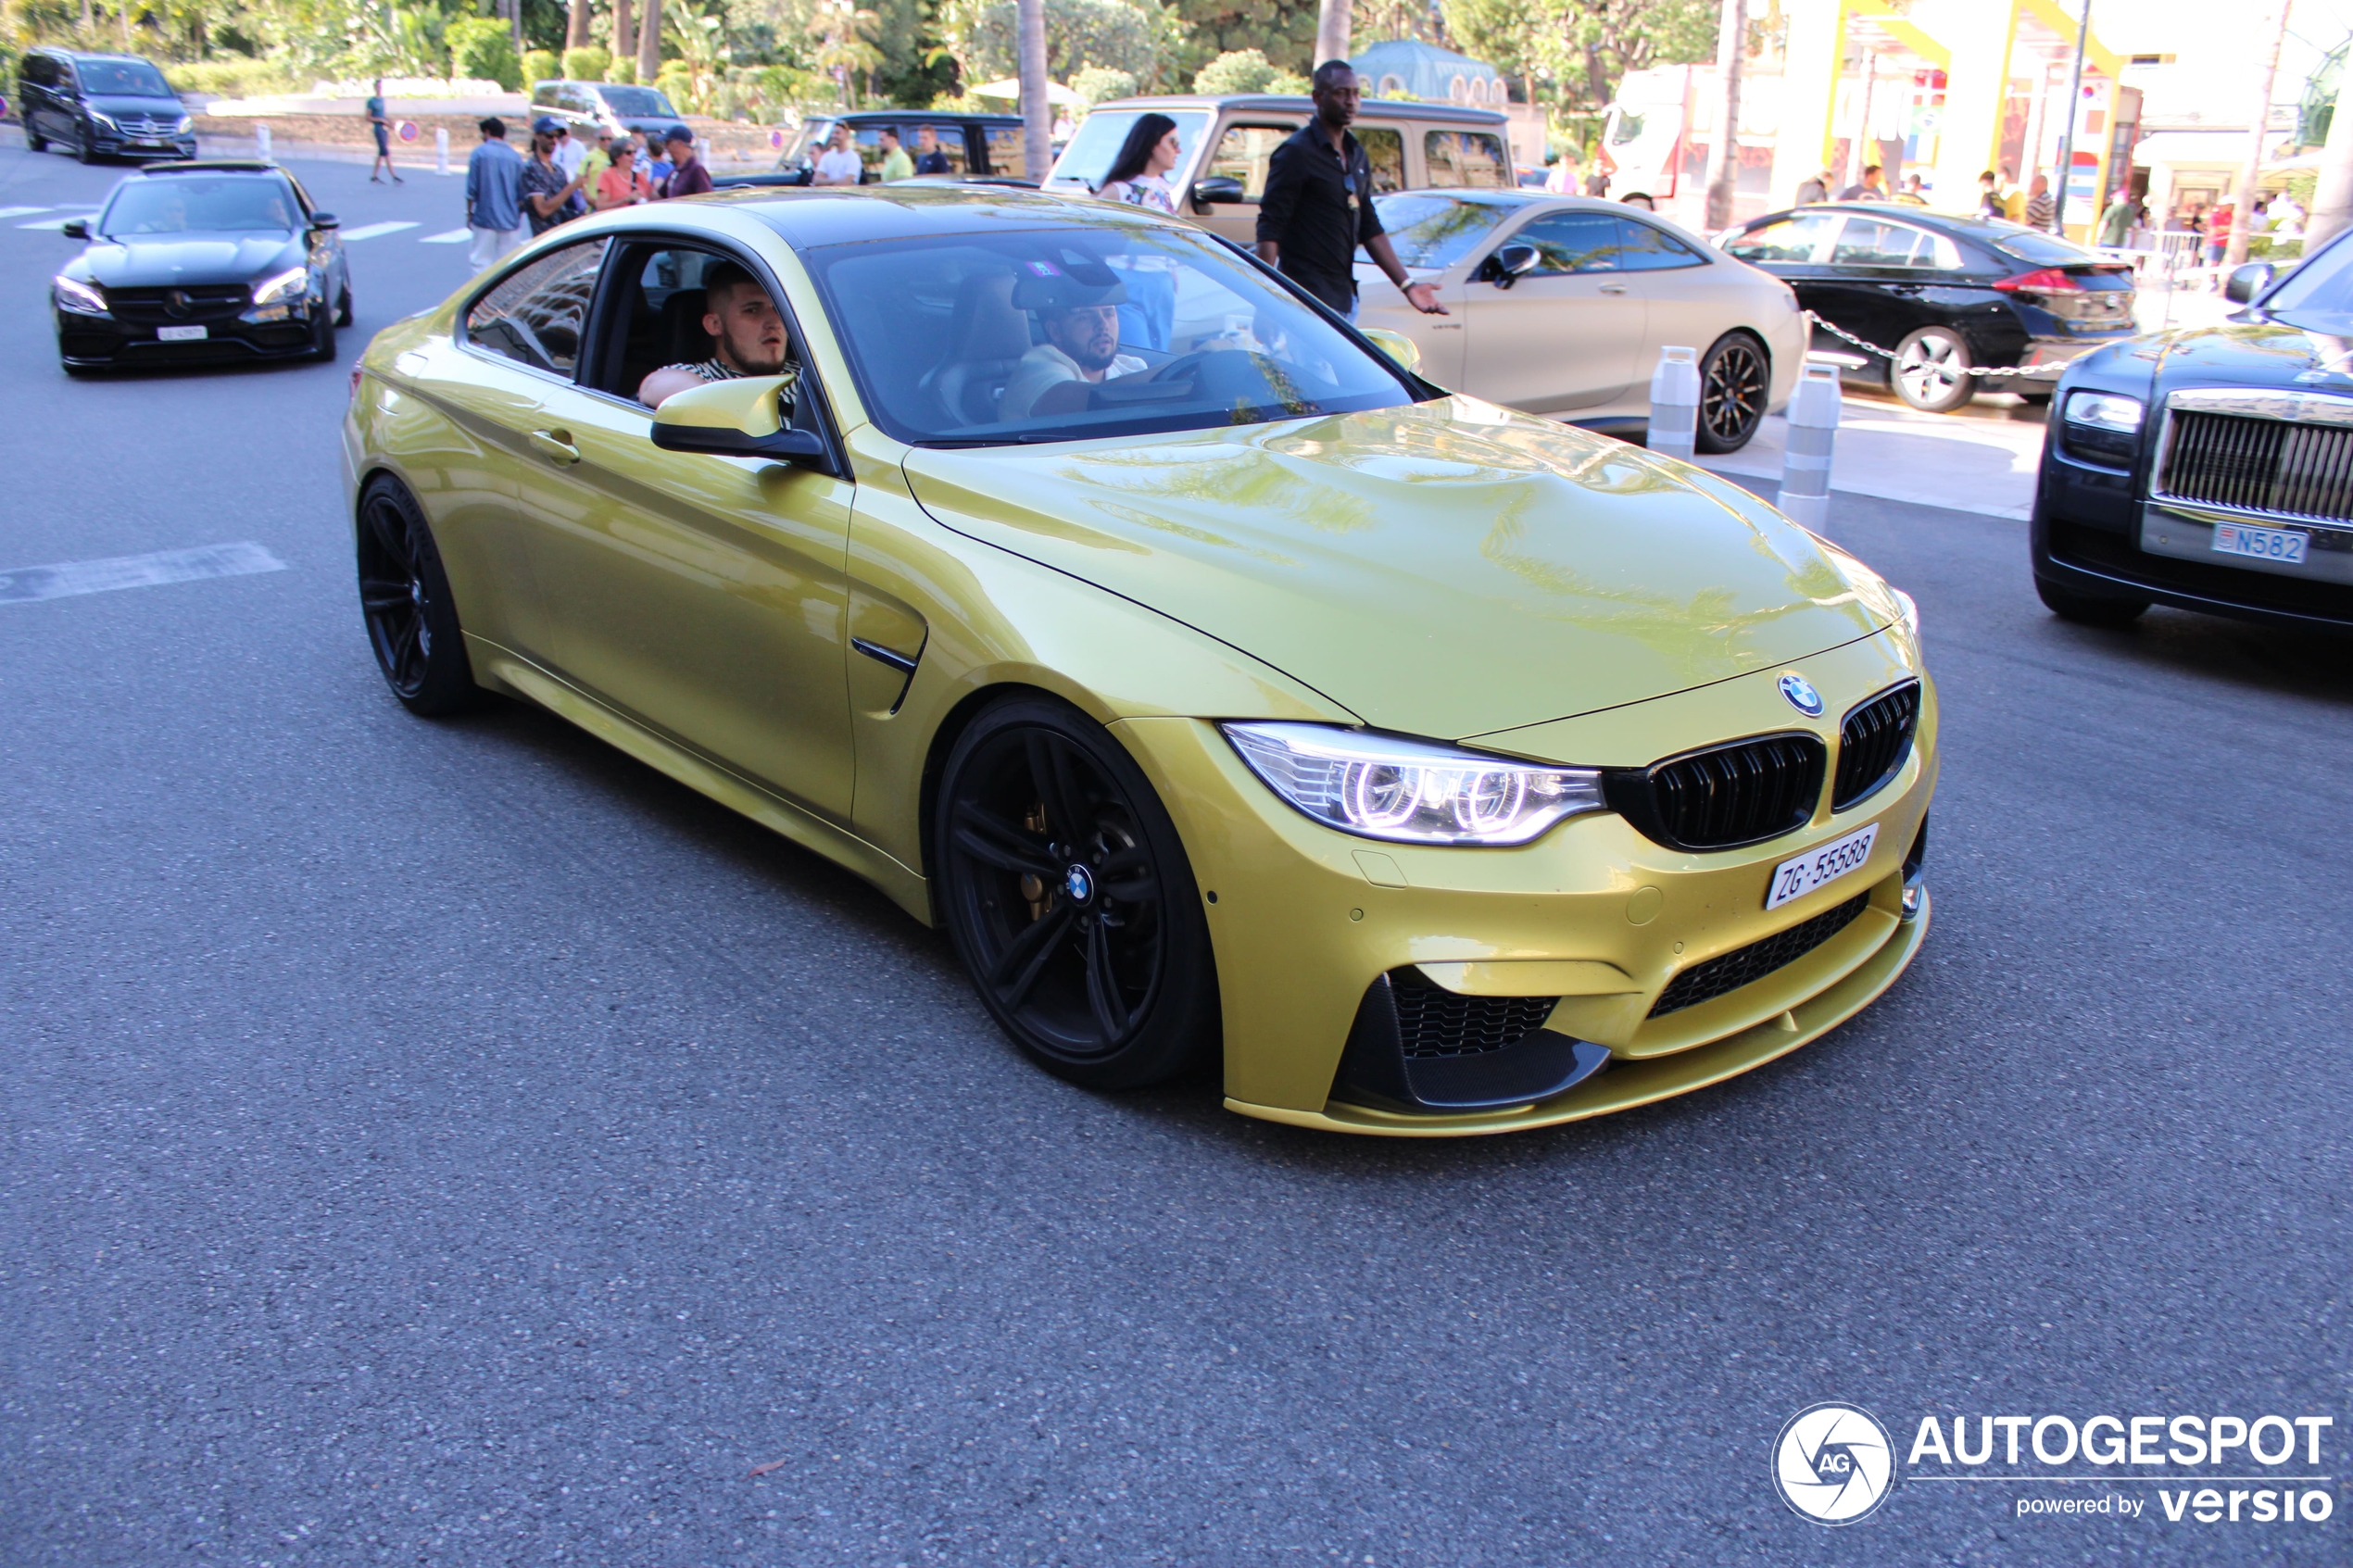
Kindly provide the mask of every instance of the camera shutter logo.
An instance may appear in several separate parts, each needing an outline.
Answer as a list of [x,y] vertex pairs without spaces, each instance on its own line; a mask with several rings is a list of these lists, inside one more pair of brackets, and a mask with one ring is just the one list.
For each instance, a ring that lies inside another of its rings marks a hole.
[[1804,1518],[1830,1526],[1846,1525],[1869,1516],[1884,1500],[1894,1483],[1893,1445],[1883,1425],[1868,1411],[1843,1403],[1823,1402],[1801,1411],[1785,1424],[1776,1441],[1772,1457],[1774,1480],[1785,1502]]

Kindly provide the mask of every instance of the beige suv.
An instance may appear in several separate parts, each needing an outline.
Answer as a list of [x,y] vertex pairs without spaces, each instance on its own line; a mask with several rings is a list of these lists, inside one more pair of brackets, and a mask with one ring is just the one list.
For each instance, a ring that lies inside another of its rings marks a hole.
[[[1175,120],[1184,156],[1167,178],[1184,217],[1245,245],[1255,241],[1259,204],[1274,149],[1314,117],[1313,102],[1305,96],[1255,94],[1225,96],[1175,95],[1123,99],[1099,106],[1088,115],[1053,166],[1045,188],[1077,194],[1100,184],[1138,117],[1151,111]],[[1352,129],[1370,158],[1375,194],[1409,189],[1456,188],[1508,189],[1515,185],[1504,115],[1487,110],[1428,103],[1367,99]]]

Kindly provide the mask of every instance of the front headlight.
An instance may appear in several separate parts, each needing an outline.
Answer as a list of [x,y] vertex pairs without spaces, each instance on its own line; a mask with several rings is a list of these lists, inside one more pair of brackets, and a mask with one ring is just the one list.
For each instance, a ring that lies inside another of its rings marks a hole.
[[1403,843],[1503,846],[1529,843],[1568,816],[1604,809],[1598,771],[1557,768],[1333,726],[1288,722],[1234,722],[1220,726],[1254,773],[1289,804],[1319,822],[1360,836]]
[[52,279],[56,302],[64,309],[87,314],[105,315],[108,313],[107,306],[101,293],[91,285],[64,275],[58,275]]
[[2137,432],[2144,421],[2144,404],[2138,399],[2121,395],[2077,391],[2070,394],[2063,415],[2067,421],[2127,433]]
[[253,304],[265,305],[289,299],[307,289],[309,270],[304,265],[292,268],[253,285]]
[[2141,400],[2128,395],[2088,391],[2073,391],[2065,398],[2059,433],[2062,446],[2070,455],[2108,466],[2130,467],[2136,454],[2145,409]]
[[119,130],[116,121],[107,114],[94,109],[87,111],[88,119],[95,124],[110,130]]
[[185,133],[193,129],[193,116],[183,114],[176,120],[174,128],[175,133]]

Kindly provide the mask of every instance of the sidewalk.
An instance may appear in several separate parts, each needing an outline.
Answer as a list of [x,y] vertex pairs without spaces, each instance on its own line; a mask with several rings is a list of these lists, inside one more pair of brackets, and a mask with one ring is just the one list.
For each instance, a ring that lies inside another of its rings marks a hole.
[[[2020,520],[2030,518],[2045,431],[2038,411],[1975,406],[1961,415],[1934,415],[1913,411],[1894,400],[1849,395],[1842,399],[1841,421],[1833,448],[1831,487],[1837,491]],[[1718,472],[1779,480],[1781,474],[1788,426],[1782,415],[1768,416],[1748,445],[1736,454],[1698,458],[1699,465]]]

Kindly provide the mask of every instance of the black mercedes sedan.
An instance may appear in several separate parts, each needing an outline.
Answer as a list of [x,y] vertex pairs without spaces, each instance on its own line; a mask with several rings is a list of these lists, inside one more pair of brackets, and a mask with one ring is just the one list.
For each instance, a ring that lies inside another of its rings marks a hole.
[[2032,561],[2038,593],[2051,611],[2075,621],[2110,625],[2130,621],[2156,603],[2278,624],[2353,630],[2353,231],[2344,232],[2219,326],[2173,331],[2104,348],[2074,361],[2058,384],[2033,508]]
[[2005,221],[1931,213],[1920,208],[1876,204],[1831,204],[1766,215],[1718,237],[1720,248],[1787,281],[1817,320],[1814,348],[1847,358],[1850,377],[1890,386],[1907,406],[1941,413],[1966,406],[1979,390],[2020,392],[2039,399],[2050,384],[2050,370],[2036,377],[1971,374],[1976,371],[2056,367],[2137,331],[2132,271],[2057,235]]
[[334,215],[315,209],[298,182],[282,169],[263,162],[190,161],[150,166],[121,180],[95,218],[66,223],[64,234],[88,241],[87,248],[53,278],[52,297],[60,358],[69,374],[106,367],[335,356],[335,328],[352,321],[352,284]]

